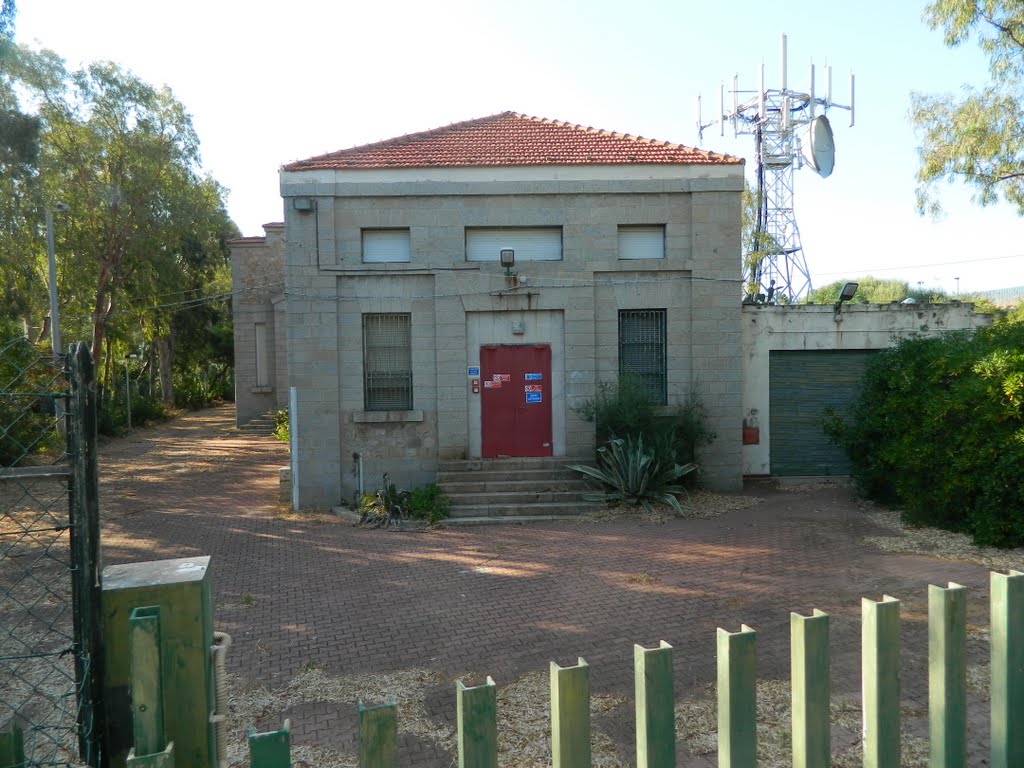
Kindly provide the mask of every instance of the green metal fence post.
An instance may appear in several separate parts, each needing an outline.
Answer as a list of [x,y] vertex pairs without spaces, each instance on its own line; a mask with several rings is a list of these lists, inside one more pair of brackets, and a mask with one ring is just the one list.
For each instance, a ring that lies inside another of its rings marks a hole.
[[249,727],[247,731],[250,759],[250,768],[291,768],[291,757],[290,720],[286,719],[281,729],[269,732],[257,733],[253,727]]
[[157,605],[132,609],[129,621],[129,642],[130,656],[133,742],[136,755],[143,756],[159,752],[167,745],[164,739],[162,666],[161,661],[160,609]]
[[753,768],[756,764],[756,631],[743,624],[739,633],[730,633],[721,627],[717,631],[718,754],[718,764],[720,768]]
[[82,762],[90,766],[100,766],[100,744],[106,726],[103,693],[103,640],[101,606],[101,580],[102,564],[99,521],[97,428],[98,412],[96,373],[90,350],[85,342],[77,342],[70,347],[66,362],[69,381],[69,406],[66,418],[68,451],[71,461],[72,477],[69,498],[70,546],[73,566],[72,575],[73,628],[75,640],[75,677],[78,687],[79,746]]
[[791,612],[791,679],[793,768],[829,768],[831,760],[830,687],[829,615],[815,608],[812,615],[807,617]]
[[901,686],[899,657],[900,653],[900,601],[887,595],[880,601],[862,598],[862,681],[863,717],[864,768],[899,768],[901,759],[900,708]]
[[1010,570],[1008,574],[992,572],[990,576],[991,625],[991,768],[1018,768],[1024,764],[1024,572]]
[[929,698],[930,768],[966,768],[966,591],[963,586],[950,582],[947,589],[929,584],[928,596],[929,608]]
[[167,743],[165,739],[162,659],[161,655],[160,606],[148,606],[132,609],[129,620],[129,647],[130,657],[133,745],[127,758],[127,765],[136,768],[144,766],[173,766],[173,743]]
[[675,701],[672,646],[662,640],[657,648],[646,648],[634,644],[635,700],[637,768],[673,768],[675,764]]
[[581,656],[576,667],[561,668],[553,661],[550,665],[550,683],[552,730],[552,768],[591,768],[590,720],[590,689],[589,666]]
[[386,704],[366,708],[361,701],[357,702],[359,725],[359,768],[397,768],[397,703],[391,698]]
[[457,681],[458,768],[497,768],[497,720],[496,687],[492,678],[488,676],[484,684],[467,688],[461,681]]
[[16,723],[12,723],[11,729],[0,734],[0,768],[25,768],[26,762],[23,733],[21,727]]
[[130,751],[126,761],[127,768],[176,768],[176,764],[174,754],[174,746],[173,742],[169,742],[164,751],[142,756],[135,756],[134,751]]

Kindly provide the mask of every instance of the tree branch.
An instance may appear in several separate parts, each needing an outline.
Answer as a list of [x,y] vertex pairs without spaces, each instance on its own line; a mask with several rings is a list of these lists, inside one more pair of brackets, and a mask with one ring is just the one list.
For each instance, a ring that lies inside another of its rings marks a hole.
[[1019,37],[1007,26],[998,22],[993,18],[983,13],[978,14],[988,23],[995,28],[1001,33],[1012,40],[1014,44],[1023,49],[1024,49],[1024,41]]

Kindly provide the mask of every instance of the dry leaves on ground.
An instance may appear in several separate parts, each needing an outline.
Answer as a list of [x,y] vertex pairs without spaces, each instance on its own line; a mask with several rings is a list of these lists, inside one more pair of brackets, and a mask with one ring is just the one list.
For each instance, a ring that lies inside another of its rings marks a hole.
[[[428,691],[444,683],[440,675],[430,670],[416,668],[385,674],[366,674],[333,678],[317,668],[309,668],[298,674],[282,688],[270,690],[261,685],[243,686],[237,677],[229,675],[230,697],[228,764],[234,768],[248,766],[246,728],[261,723],[280,723],[284,712],[304,703],[327,702],[355,706],[357,699],[369,704],[379,704],[392,699],[397,703],[399,732],[409,733],[436,745],[453,755],[456,751],[456,734],[453,728],[430,717],[424,705]],[[547,673],[537,671],[499,688],[497,695],[499,763],[510,768],[547,768],[551,760],[550,723],[550,681]],[[292,748],[293,764],[305,762],[318,768],[356,768],[357,756],[315,745],[297,745]],[[595,726],[592,730],[592,765],[596,768],[625,768],[615,742]],[[624,697],[595,694],[591,698],[591,716],[598,716],[625,704]]]
[[876,524],[899,534],[895,536],[869,536],[864,538],[864,542],[886,552],[909,554],[915,554],[974,563],[995,570],[1021,569],[1024,565],[1024,547],[1010,550],[975,546],[967,535],[934,528],[912,527],[903,523],[899,512],[882,508],[866,502],[862,506],[866,511],[867,517]]
[[[699,489],[679,498],[683,511],[682,518],[707,519],[714,518],[727,513],[748,508],[763,502],[763,498],[737,494],[725,494]],[[664,523],[681,516],[666,504],[651,504],[650,512],[640,505],[619,504],[580,516],[580,522],[590,523],[629,520],[651,523]]]
[[[758,765],[762,768],[789,768],[792,764],[791,719],[791,695],[789,682],[781,680],[761,680],[756,686],[757,745]],[[696,698],[689,698],[678,703],[676,709],[677,736],[693,755],[712,755],[718,750],[717,735],[718,726],[714,684],[708,684],[699,689]],[[830,720],[834,726],[847,730],[854,738],[854,743],[834,752],[832,764],[838,768],[859,768],[863,760],[861,740],[855,737],[861,732],[862,718],[859,700],[835,695],[830,706]],[[928,763],[928,742],[905,731],[902,735],[902,765],[906,768],[925,768]],[[905,706],[902,713],[905,719],[921,717],[922,711]]]

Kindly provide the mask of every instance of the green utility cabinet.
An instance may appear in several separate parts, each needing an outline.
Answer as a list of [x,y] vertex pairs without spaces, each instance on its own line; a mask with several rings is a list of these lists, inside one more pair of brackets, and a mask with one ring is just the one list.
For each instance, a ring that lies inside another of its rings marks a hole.
[[106,717],[106,752],[104,764],[113,768],[122,768],[132,745],[132,717],[130,693],[129,619],[133,608],[159,606],[165,730],[167,741],[173,741],[177,765],[193,768],[213,768],[215,764],[214,728],[209,719],[216,708],[211,653],[213,641],[213,612],[210,556],[108,566],[103,572],[102,595],[104,646],[104,694]]

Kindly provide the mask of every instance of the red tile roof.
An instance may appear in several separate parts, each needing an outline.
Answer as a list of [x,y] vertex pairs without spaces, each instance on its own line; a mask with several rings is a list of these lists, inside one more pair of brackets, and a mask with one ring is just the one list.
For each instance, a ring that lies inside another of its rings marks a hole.
[[355,169],[508,166],[642,164],[736,164],[744,162],[739,158],[665,142],[509,112],[457,123],[432,130],[334,152],[287,164],[282,170]]

